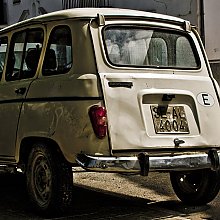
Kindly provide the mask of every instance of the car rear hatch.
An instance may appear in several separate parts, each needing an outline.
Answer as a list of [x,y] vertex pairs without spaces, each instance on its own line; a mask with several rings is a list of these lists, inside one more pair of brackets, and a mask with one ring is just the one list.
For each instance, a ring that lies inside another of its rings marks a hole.
[[[95,48],[100,48],[100,43],[103,51],[95,49],[98,69],[100,77],[107,113],[108,127],[108,131],[111,148],[113,152],[128,150],[171,149],[179,147],[184,148],[194,148],[219,147],[220,143],[219,134],[220,129],[219,112],[219,103],[213,83],[213,80],[208,72],[209,68],[205,62],[204,53],[193,31],[189,33],[180,26],[160,24],[158,26],[142,22],[129,24],[128,22],[117,24],[110,22],[105,26],[99,27],[99,32],[92,30],[93,37]],[[99,34],[101,41],[95,41],[96,34]]]

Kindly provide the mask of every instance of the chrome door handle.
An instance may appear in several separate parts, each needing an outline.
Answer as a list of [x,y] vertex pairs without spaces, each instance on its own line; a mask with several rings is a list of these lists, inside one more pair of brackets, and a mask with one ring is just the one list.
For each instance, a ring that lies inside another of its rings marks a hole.
[[24,95],[26,91],[26,88],[24,87],[20,88],[15,89],[15,93],[19,95]]

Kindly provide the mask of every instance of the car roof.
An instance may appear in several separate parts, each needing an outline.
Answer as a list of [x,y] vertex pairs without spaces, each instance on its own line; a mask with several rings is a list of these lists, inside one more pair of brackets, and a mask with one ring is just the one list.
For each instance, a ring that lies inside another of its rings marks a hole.
[[8,31],[15,28],[22,26],[24,26],[36,23],[41,23],[51,21],[67,19],[74,18],[91,18],[89,19],[95,18],[100,14],[107,18],[110,17],[120,18],[121,17],[148,19],[160,21],[165,21],[171,23],[184,23],[184,20],[180,18],[175,17],[156,13],[141,11],[128,9],[114,8],[74,8],[72,9],[62,10],[42,15],[32,18],[26,20],[21,22],[16,23],[5,28],[0,31],[1,32]]

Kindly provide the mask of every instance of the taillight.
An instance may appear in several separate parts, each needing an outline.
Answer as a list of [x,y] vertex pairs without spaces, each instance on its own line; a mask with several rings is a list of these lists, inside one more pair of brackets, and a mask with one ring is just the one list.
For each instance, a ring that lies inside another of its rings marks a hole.
[[93,128],[94,132],[98,138],[102,139],[103,138],[106,136],[107,128],[107,113],[105,108],[101,106],[95,105],[89,109],[89,114],[90,118]]

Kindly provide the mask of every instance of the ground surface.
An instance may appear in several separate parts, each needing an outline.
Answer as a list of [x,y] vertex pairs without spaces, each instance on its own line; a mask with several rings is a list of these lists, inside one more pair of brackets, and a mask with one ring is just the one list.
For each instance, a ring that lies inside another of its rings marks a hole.
[[[48,218],[51,219],[85,220],[90,219],[136,220],[155,219],[174,219],[178,220],[187,219],[194,219],[192,220],[203,219],[216,220],[220,219],[220,194],[214,201],[208,205],[200,207],[188,207],[179,202],[172,190],[169,180],[168,174],[150,173],[149,177],[131,176],[114,174],[96,173],[85,173],[77,169],[74,175],[74,195],[73,208],[68,214],[54,218]],[[6,175],[2,174],[0,184],[0,220],[38,220],[45,219],[34,213],[31,209],[26,193],[24,179],[20,176]]]

